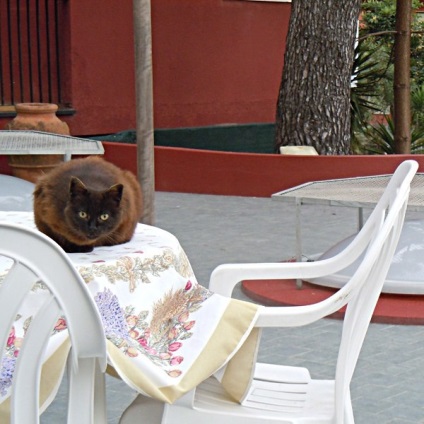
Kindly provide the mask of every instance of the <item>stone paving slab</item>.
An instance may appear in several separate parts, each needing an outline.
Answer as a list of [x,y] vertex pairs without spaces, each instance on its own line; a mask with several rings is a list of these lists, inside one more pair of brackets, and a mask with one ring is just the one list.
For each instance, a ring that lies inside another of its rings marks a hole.
[[[207,286],[210,273],[219,264],[233,262],[275,262],[293,257],[295,250],[294,205],[262,198],[229,197],[157,192],[156,197],[156,225],[176,235],[186,252],[199,282]],[[371,324],[353,379],[351,389],[356,424],[424,424],[424,326],[400,326],[384,324]],[[326,319],[305,327],[293,329],[268,329],[264,331],[258,358],[262,361],[309,367],[314,377],[332,378],[335,369],[341,325],[340,320]],[[350,208],[306,205],[302,209],[302,237],[305,255],[313,255],[325,251],[335,243],[355,232],[357,223],[357,211]],[[111,377],[107,378],[109,424],[118,424],[120,414],[136,395],[124,383]],[[42,416],[41,423],[46,424],[64,422],[66,403],[66,389],[64,383],[56,400]],[[418,213],[408,213],[409,218],[424,217]],[[246,298],[238,289],[235,297]],[[140,422],[151,424],[144,419],[140,418]]]

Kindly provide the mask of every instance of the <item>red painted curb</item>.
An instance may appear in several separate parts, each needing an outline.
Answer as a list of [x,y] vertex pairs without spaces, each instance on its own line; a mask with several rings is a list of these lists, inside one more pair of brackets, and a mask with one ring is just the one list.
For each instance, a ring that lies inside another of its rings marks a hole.
[[[294,280],[253,280],[242,282],[242,291],[251,299],[267,306],[298,306],[310,304],[318,302],[328,297],[336,291],[335,289],[314,285],[304,282],[302,288],[298,289]],[[372,322],[405,325],[424,325],[424,296],[416,295],[387,294],[383,293],[380,297],[373,315]],[[344,311],[342,309],[330,317],[340,319],[344,316]]]

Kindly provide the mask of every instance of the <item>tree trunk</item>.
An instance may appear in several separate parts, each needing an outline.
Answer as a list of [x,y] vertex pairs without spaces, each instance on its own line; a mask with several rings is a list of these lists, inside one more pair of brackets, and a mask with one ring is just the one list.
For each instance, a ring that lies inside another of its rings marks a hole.
[[276,150],[283,145],[312,146],[321,154],[350,154],[350,87],[354,48],[358,19],[362,0],[293,0],[288,34],[287,39],[283,75],[278,97],[276,119]]
[[154,163],[154,133],[153,110],[153,82],[152,59],[151,20],[151,7],[150,0],[133,0],[134,35],[136,78],[136,114],[137,162],[137,175],[141,186],[143,198],[143,211],[141,222],[150,225],[154,225],[154,202],[155,196]]
[[396,8],[396,23],[395,46],[394,81],[394,125],[395,129],[394,134],[394,152],[398,154],[409,154],[411,149],[411,110],[410,87],[410,52],[412,3],[411,0],[398,0]]

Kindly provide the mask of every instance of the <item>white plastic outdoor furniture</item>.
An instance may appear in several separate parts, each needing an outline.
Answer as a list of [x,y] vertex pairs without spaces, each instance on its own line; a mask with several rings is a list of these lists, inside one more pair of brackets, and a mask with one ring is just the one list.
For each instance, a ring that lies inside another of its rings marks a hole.
[[[356,208],[358,213],[358,230],[362,228],[364,220],[364,209],[371,209],[377,204],[392,175],[383,175],[377,175],[332,179],[308,182],[273,194],[272,199],[280,202],[291,203],[295,204],[295,256],[297,261],[303,260],[301,210],[303,205],[320,205],[341,207]],[[393,267],[389,271],[388,278],[381,292],[386,293],[423,294],[423,289],[414,290],[420,286],[416,285],[414,289],[408,286],[408,280],[420,275],[418,270],[412,271],[413,275],[404,279],[399,279],[392,275]],[[420,212],[424,211],[424,173],[417,173],[412,181],[408,204],[408,211]],[[411,230],[410,242],[415,246],[411,248],[416,248],[415,244],[421,242],[420,235]],[[307,257],[315,259],[321,257],[322,252],[310,252]],[[341,279],[336,283],[334,278],[330,286],[340,287],[347,279]],[[397,249],[410,248],[402,243],[403,235]],[[402,232],[409,232],[409,225],[407,221]],[[319,280],[314,280],[313,284],[320,284]],[[302,287],[302,282],[298,280],[298,286]]]
[[48,154],[59,154],[64,155],[64,161],[70,160],[72,155],[86,155],[95,154],[99,155],[104,153],[104,149],[101,142],[96,140],[87,139],[70,136],[39,131],[25,130],[2,130],[0,133],[0,155],[25,155]]
[[13,224],[2,223],[0,225],[0,256],[12,259],[10,270],[0,284],[0,341],[2,360],[4,360],[4,350],[14,321],[25,297],[36,283],[42,282],[49,290],[43,298],[45,300],[30,324],[18,355],[13,375],[10,402],[11,417],[10,422],[16,424],[32,424],[39,423],[39,414],[50,404],[51,398],[40,405],[40,378],[44,352],[59,316],[65,316],[71,343],[71,348],[68,359],[69,389],[68,414],[68,424],[107,423],[104,393],[104,373],[106,366],[106,351],[105,338],[100,316],[84,282],[63,250],[49,238],[38,232]]
[[35,185],[30,182],[13,176],[5,175],[0,175],[0,211],[33,211],[33,193]]
[[306,325],[329,315],[347,305],[334,380],[312,380],[308,369],[302,368],[257,363],[250,389],[241,405],[232,400],[213,376],[172,405],[164,404],[149,398],[139,395],[122,416],[121,423],[165,423],[169,424],[194,423],[210,424],[281,423],[339,424],[354,423],[350,394],[350,383],[368,327],[402,229],[412,179],[418,168],[416,161],[405,161],[400,165],[391,179],[380,200],[364,226],[352,243],[336,256],[316,262],[284,263],[228,264],[219,266],[211,273],[210,290],[230,297],[236,283],[245,280],[309,278],[330,275],[344,268],[365,252],[363,259],[347,284],[330,297],[316,304],[292,307],[264,307],[256,323],[256,327],[294,327]]

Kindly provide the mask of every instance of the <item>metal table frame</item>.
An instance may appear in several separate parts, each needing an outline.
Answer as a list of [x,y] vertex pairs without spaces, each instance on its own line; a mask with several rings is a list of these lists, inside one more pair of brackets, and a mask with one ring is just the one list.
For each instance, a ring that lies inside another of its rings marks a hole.
[[[296,240],[295,253],[297,262],[302,260],[301,212],[301,206],[305,204],[319,204],[323,205],[353,207],[358,208],[358,230],[362,227],[364,219],[363,214],[363,208],[373,208],[376,204],[381,196],[392,175],[378,175],[373,176],[315,181],[296,186],[276,193],[271,196],[273,200],[290,202],[294,202],[296,207],[295,212],[296,226],[295,224]],[[417,173],[412,182],[410,195],[408,203],[408,210],[413,211],[424,211],[424,173]],[[297,281],[297,287],[301,287],[301,281]]]
[[89,155],[93,154],[100,155],[104,154],[103,144],[99,141],[69,136],[37,131],[15,130],[2,130],[0,133],[0,155],[26,155],[49,154],[60,154],[64,156],[64,161],[69,161],[72,155]]

